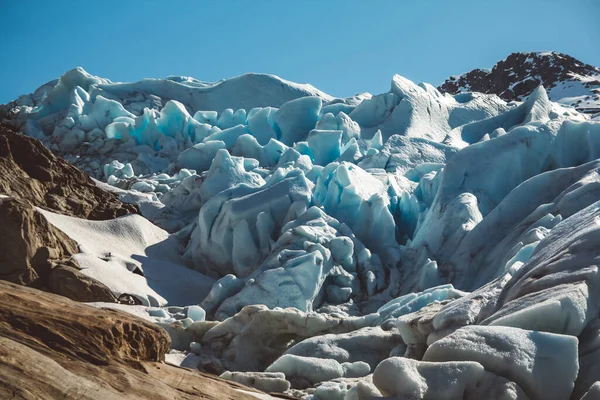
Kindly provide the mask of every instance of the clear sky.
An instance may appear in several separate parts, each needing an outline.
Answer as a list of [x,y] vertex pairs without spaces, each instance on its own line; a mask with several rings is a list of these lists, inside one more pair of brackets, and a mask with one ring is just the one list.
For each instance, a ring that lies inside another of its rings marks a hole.
[[117,81],[130,81],[148,77],[158,78],[173,75],[192,76],[203,81],[213,81],[247,72],[272,73],[299,83],[310,83],[333,96],[347,96],[366,91],[376,93],[387,91],[393,74],[398,73],[415,81],[424,81],[437,85],[450,75],[457,74],[479,67],[489,67],[512,52],[554,50],[567,53],[589,64],[600,65],[600,0],[362,0],[218,0],[213,1],[103,0],[0,0],[0,103],[5,103],[24,93],[30,93],[42,84],[77,66],[82,66],[90,73]]

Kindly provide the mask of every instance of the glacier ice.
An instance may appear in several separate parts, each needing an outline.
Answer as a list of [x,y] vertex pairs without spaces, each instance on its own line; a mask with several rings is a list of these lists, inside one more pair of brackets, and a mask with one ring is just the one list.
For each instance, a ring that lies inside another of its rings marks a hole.
[[268,372],[280,372],[285,374],[286,378],[291,379],[303,379],[312,384],[331,380],[349,375],[355,375],[351,377],[358,377],[366,375],[369,371],[369,367],[363,362],[358,361],[357,363],[343,365],[332,359],[324,359],[309,357],[304,357],[287,354],[279,358],[265,370]]
[[317,123],[322,105],[322,100],[317,97],[303,97],[286,103],[281,106],[274,117],[274,121],[276,125],[279,137],[282,142],[287,145],[292,145],[296,142],[305,140],[309,132],[314,129]]
[[380,326],[367,327],[347,333],[339,334],[326,334],[314,337],[308,338],[289,348],[284,354],[325,359],[332,359],[341,364],[361,361],[365,362],[370,366],[370,370],[374,369],[379,363],[388,357],[390,353],[398,344],[402,343],[402,339],[397,330],[393,328],[385,330]]
[[276,372],[233,372],[227,371],[219,377],[234,381],[245,385],[250,386],[268,393],[283,393],[290,389],[290,384],[286,379],[285,374]]
[[469,361],[433,362],[419,361],[397,357],[392,357],[382,362],[377,368],[373,376],[373,382],[384,395],[391,395],[397,398],[405,398],[445,400],[477,399],[488,398],[508,400],[526,400],[530,398],[515,383],[486,371],[480,363]]
[[442,94],[429,84],[416,84],[396,74],[387,93],[336,99],[308,85],[299,85],[269,75],[249,74],[211,84],[182,76],[117,84],[77,69],[0,109],[7,120],[98,180],[96,184],[139,206],[142,215],[163,230],[139,216],[89,223],[41,211],[48,220],[79,242],[81,271],[102,281],[117,294],[132,295],[145,305],[130,309],[164,326],[173,338],[173,361],[222,367],[227,378],[277,392],[301,387],[317,399],[355,399],[383,396],[466,399],[541,399],[594,397],[600,378],[591,366],[598,363],[598,221],[600,217],[600,122],[551,101],[541,86],[524,101],[507,103],[496,96],[474,93]]
[[[571,394],[578,371],[577,337],[505,327],[467,326],[432,344],[425,353],[423,359],[430,362],[465,361],[478,362],[488,371],[498,374],[517,383],[530,398],[549,399],[566,399]],[[551,380],[543,378],[552,376]]]

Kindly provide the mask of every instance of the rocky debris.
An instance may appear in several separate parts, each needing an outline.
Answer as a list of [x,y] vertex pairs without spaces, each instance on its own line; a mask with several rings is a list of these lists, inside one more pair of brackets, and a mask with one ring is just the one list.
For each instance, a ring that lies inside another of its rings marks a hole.
[[560,101],[561,90],[556,91],[553,97],[553,89],[560,85],[572,90],[576,86],[581,85],[587,93],[582,97],[573,98],[571,93],[572,105],[582,112],[593,113],[600,112],[600,68],[582,62],[568,55],[556,52],[528,53],[512,53],[506,59],[496,63],[492,69],[476,69],[459,76],[452,76],[437,88],[442,92],[456,94],[464,92],[479,92],[489,94],[496,94],[506,101],[517,100],[521,101],[527,98],[538,86],[543,85],[549,92],[551,101]]
[[120,311],[93,308],[56,295],[0,281],[0,398],[27,399],[176,399],[252,399],[257,392],[253,389],[215,377],[161,363],[170,343],[168,334],[156,325]]
[[59,213],[94,220],[110,219],[127,214],[139,212],[136,206],[122,203],[114,194],[106,192],[96,186],[92,179],[87,175],[61,158],[57,157],[38,140],[17,133],[4,125],[0,125],[0,174],[3,178],[0,182],[0,193],[20,199],[29,201],[33,205]]

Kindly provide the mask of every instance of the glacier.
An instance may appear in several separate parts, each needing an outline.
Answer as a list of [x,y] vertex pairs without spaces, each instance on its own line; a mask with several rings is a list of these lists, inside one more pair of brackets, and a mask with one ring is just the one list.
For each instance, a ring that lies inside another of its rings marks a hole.
[[1,108],[2,121],[37,139],[96,179],[97,185],[116,194],[123,201],[137,204],[142,214],[109,221],[85,221],[40,210],[46,219],[80,244],[77,261],[83,272],[104,283],[117,296],[134,296],[138,305],[92,304],[128,310],[166,328],[172,339],[171,362],[208,371],[248,385],[314,400],[393,398],[440,399],[589,399],[599,392],[600,376],[593,367],[600,361],[600,291],[598,269],[600,230],[600,123],[566,105],[551,102],[541,85],[524,102],[506,102],[496,96],[477,93],[443,94],[432,86],[394,75],[388,93],[337,99],[309,85],[299,85],[270,75],[248,74],[210,84],[183,76],[116,84],[78,68]]

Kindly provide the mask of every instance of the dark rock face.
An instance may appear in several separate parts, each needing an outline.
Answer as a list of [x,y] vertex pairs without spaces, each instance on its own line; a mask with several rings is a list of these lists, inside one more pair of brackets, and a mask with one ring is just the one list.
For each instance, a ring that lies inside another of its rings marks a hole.
[[26,200],[5,197],[0,200],[0,260],[0,278],[14,283],[41,288],[47,286],[47,282],[55,262],[65,261],[72,255],[78,252],[77,244],[65,234],[50,224],[41,213],[37,212],[33,206]]
[[0,281],[0,399],[215,399],[255,399],[255,397],[241,391],[258,393],[253,389],[212,376],[166,365],[160,362],[169,348],[170,339],[166,331],[156,325],[124,312],[95,308],[52,294]]
[[97,187],[89,176],[62,159],[57,157],[38,140],[17,133],[5,126],[0,125],[0,187],[0,194],[8,195],[15,198],[28,201],[35,206],[62,214],[95,220],[110,219],[130,213],[138,213],[137,206],[122,203],[114,194],[106,192]]
[[56,294],[61,295],[75,301],[86,302],[117,302],[117,298],[113,294],[110,289],[100,282],[82,273],[76,266],[68,265],[60,265],[53,269],[49,277],[49,286],[51,291]]
[[[545,53],[514,53],[498,63],[490,70],[476,69],[457,77],[449,77],[438,89],[442,92],[453,94],[464,92],[479,92],[489,94],[495,94],[507,101],[516,100],[523,100],[536,88],[541,84],[549,91],[561,83],[568,87],[571,83],[581,85],[589,92],[586,104],[574,102],[572,105],[580,111],[591,113],[600,112],[600,94],[600,82],[595,77],[600,74],[600,68],[582,62],[568,55],[554,52]],[[560,98],[553,98],[550,91],[550,99],[558,102]]]

